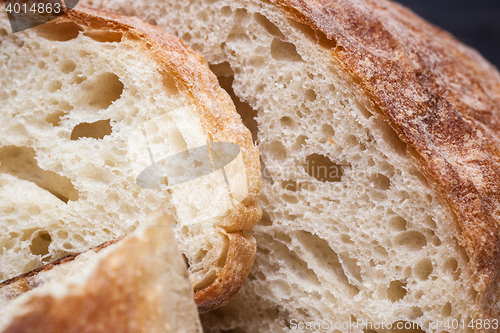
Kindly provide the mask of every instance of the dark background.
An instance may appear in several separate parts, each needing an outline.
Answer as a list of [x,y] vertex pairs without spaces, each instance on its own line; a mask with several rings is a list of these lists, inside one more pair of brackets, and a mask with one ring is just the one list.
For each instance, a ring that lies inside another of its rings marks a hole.
[[448,31],[463,42],[476,49],[488,60],[500,69],[500,0],[481,0],[477,1],[469,0],[398,0],[396,1],[408,7],[422,17]]

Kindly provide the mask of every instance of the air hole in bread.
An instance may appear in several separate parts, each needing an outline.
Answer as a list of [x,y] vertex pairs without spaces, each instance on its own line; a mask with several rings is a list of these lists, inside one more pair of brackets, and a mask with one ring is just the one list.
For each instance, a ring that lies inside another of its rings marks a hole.
[[68,237],[69,236],[67,231],[63,230],[59,230],[57,233],[57,238],[62,239],[67,239]]
[[417,306],[413,306],[412,308],[411,306],[411,316],[415,318],[421,317],[423,314],[423,312],[421,308]]
[[427,258],[422,260],[415,266],[415,273],[416,275],[419,279],[424,281],[428,279],[430,275],[433,271],[433,267],[432,262],[430,259]]
[[12,239],[0,237],[0,254],[2,254],[5,252],[3,251],[8,251],[12,249],[18,242]]
[[281,186],[284,190],[289,191],[295,192],[299,189],[298,188],[297,182],[296,182],[292,180],[284,180],[282,181],[281,182]]
[[164,87],[165,87],[169,94],[173,95],[177,95],[179,92],[179,90],[176,84],[176,82],[175,80],[169,73],[165,72],[161,72],[162,78],[162,82]]
[[294,233],[301,246],[306,253],[315,253],[314,257],[309,258],[310,261],[307,267],[315,267],[321,270],[327,270],[332,272],[336,278],[337,282],[343,286],[343,288],[347,294],[352,297],[361,291],[355,286],[351,284],[337,253],[332,249],[327,241],[309,232],[303,231],[299,231]]
[[51,41],[58,41],[62,42],[67,41],[74,39],[78,37],[83,28],[75,23],[71,22],[58,23],[54,22],[49,22],[39,26],[35,29],[36,33],[41,37]]
[[74,248],[73,244],[69,243],[64,243],[63,246],[64,249],[70,250],[74,249]]
[[401,234],[401,235],[396,238],[396,244],[400,246],[403,246],[410,250],[415,251],[420,250],[425,246],[427,245],[427,240],[425,236],[420,232],[416,231],[408,231]]
[[450,258],[446,260],[443,266],[444,271],[448,273],[448,274],[452,274],[456,272],[458,267],[458,261],[454,258]]
[[299,201],[297,197],[292,195],[286,194],[282,194],[281,197],[284,201],[293,204],[297,204]]
[[406,283],[403,282],[398,280],[395,280],[390,283],[388,288],[387,291],[387,296],[388,298],[391,302],[395,302],[403,299],[406,295],[407,294]]
[[351,282],[352,281],[357,284],[361,284],[362,282],[361,270],[358,264],[357,259],[351,258],[351,257],[348,253],[344,252],[339,255],[341,260],[341,263],[345,273],[349,277]]
[[108,120],[103,120],[92,123],[82,123],[75,126],[71,134],[71,140],[78,140],[81,138],[85,138],[102,139],[106,136],[112,134],[112,128],[110,123],[110,119],[106,119]]
[[121,42],[123,36],[122,32],[111,31],[107,30],[88,30],[83,33],[85,36],[90,38],[98,42],[105,43],[117,43]]
[[284,39],[285,38],[278,27],[267,19],[266,17],[258,13],[254,14],[255,21],[261,25],[268,33],[280,39]]
[[124,86],[116,74],[107,72],[100,75],[92,81],[87,81],[83,84],[79,93],[79,101],[82,105],[99,109],[107,109],[112,103],[120,98],[123,92]]
[[75,70],[77,65],[76,64],[74,61],[68,59],[68,60],[63,61],[60,66],[61,71],[65,74],[68,74],[74,71]]
[[227,38],[227,42],[229,45],[237,43],[244,44],[246,44],[251,43],[250,39],[246,34],[241,32],[236,29],[236,31],[230,33]]
[[70,200],[75,202],[79,197],[79,193],[68,178],[61,176],[54,172],[44,170],[39,167],[35,158],[36,154],[33,148],[25,147],[7,146],[0,148],[0,172],[10,174],[24,180],[30,181],[52,194],[62,201],[66,203]]
[[332,126],[328,124],[323,124],[321,128],[319,143],[324,143],[328,141],[331,145],[332,144],[334,143],[333,138],[335,134],[335,132]]
[[272,224],[272,219],[271,217],[267,211],[263,211],[263,214],[260,222],[259,223],[260,225],[265,226],[271,226]]
[[452,312],[452,305],[448,301],[443,307],[441,312],[443,316],[447,317],[451,316]]
[[234,76],[234,72],[228,62],[224,62],[219,64],[210,66],[210,68],[214,73],[217,77],[220,85],[230,96],[235,106],[237,111],[240,115],[245,126],[249,129],[252,134],[252,138],[254,143],[255,143],[257,139],[258,129],[258,125],[256,120],[257,112],[247,103],[242,101],[234,92],[233,88]]
[[71,83],[71,84],[75,84],[79,85],[80,84],[86,80],[87,80],[87,77],[81,74],[77,74],[79,75],[76,75]]
[[54,80],[47,85],[47,89],[49,93],[53,93],[61,89],[62,85],[62,82],[58,80]]
[[400,216],[393,216],[389,221],[389,225],[393,230],[400,231],[405,231],[407,228],[407,224],[408,224],[406,220]]
[[187,269],[191,268],[190,267],[190,264],[188,259],[186,255],[183,253],[181,253]]
[[354,244],[354,243],[351,239],[351,237],[347,234],[342,234],[341,237],[341,241],[347,244]]
[[294,149],[292,150],[301,150],[301,148],[307,144],[308,137],[304,135],[299,135],[295,140],[295,142],[292,148]]
[[53,125],[54,127],[58,127],[60,124],[62,116],[63,118],[67,113],[68,112],[61,111],[57,111],[47,116],[45,120],[49,123]]
[[81,235],[77,234],[75,234],[74,236],[73,234],[73,239],[77,241],[78,242],[83,243],[85,241],[83,237]]
[[389,178],[384,175],[380,173],[379,173],[372,175],[372,177],[371,178],[373,186],[377,189],[381,190],[385,190],[384,191],[389,189],[391,185],[391,182]]
[[314,154],[307,156],[306,161],[304,168],[308,175],[322,182],[340,182],[344,172],[342,166],[333,162],[325,156],[318,154]]
[[40,230],[35,233],[30,245],[30,250],[32,254],[37,255],[44,256],[48,254],[49,254],[49,247],[52,241],[52,239],[49,233],[45,230]]
[[280,119],[280,123],[284,126],[289,127],[293,127],[295,125],[295,121],[291,118],[286,116]]
[[310,102],[314,102],[315,101],[317,97],[315,91],[311,89],[307,89],[305,93],[305,95],[306,99]]
[[279,141],[278,140],[274,140],[267,144],[266,143],[266,148],[269,152],[273,159],[284,161],[288,156],[288,151],[286,147]]
[[271,56],[275,59],[279,61],[303,62],[302,57],[298,53],[295,45],[290,43],[284,42],[277,38],[274,38],[271,44]]

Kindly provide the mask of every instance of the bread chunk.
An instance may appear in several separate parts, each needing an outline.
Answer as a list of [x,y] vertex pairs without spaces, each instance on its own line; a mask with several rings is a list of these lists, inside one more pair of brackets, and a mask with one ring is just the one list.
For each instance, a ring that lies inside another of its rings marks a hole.
[[[248,127],[253,130],[263,163],[263,189],[260,201],[264,211],[263,221],[252,230],[258,245],[255,264],[242,291],[230,305],[205,316],[206,331],[279,332],[300,328],[299,323],[334,323],[328,332],[387,332],[366,323],[416,324],[412,332],[432,332],[453,331],[443,325],[461,322],[467,323],[461,331],[466,332],[472,320],[495,320],[499,318],[499,230],[500,174],[499,144],[500,74],[476,52],[399,5],[388,1],[340,0],[204,1],[153,1],[129,3],[123,0],[91,0],[94,4],[139,17],[179,36],[203,55],[233,98]],[[361,324],[349,330],[335,328],[335,324],[358,322]],[[489,331],[473,322],[471,330]],[[441,324],[437,331],[431,324],[437,321]]]
[[140,227],[122,240],[79,255],[73,260],[58,265],[23,280],[26,286],[37,286],[31,290],[17,296],[6,293],[7,287],[0,288],[0,333],[17,332],[50,332],[54,333],[65,332],[138,332],[165,333],[170,332],[201,333],[202,329],[190,284],[185,263],[177,247],[173,231],[166,214],[160,210],[152,213]]
[[[163,207],[172,219],[179,246],[189,266],[190,278],[200,312],[225,304],[235,295],[248,273],[255,254],[255,240],[245,233],[262,217],[257,198],[261,185],[258,153],[229,96],[219,85],[216,78],[200,55],[188,48],[182,41],[136,19],[79,6],[59,18],[35,28],[12,34],[4,12],[0,21],[0,222],[0,280],[5,280],[72,253],[78,253],[134,231],[153,210]],[[169,168],[149,177],[158,187],[149,187],[137,180],[152,166]],[[234,148],[231,154],[217,148],[225,145]]]

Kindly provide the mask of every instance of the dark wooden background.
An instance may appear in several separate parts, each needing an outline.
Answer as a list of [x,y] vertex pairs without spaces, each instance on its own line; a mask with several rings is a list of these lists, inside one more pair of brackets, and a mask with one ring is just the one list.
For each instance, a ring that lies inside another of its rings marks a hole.
[[418,14],[426,19],[450,32],[463,42],[477,49],[483,56],[500,69],[500,0],[395,0],[408,7]]

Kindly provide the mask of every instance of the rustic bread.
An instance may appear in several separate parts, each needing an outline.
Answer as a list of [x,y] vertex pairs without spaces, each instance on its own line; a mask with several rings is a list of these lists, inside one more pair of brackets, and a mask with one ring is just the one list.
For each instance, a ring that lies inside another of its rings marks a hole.
[[[316,0],[154,1],[92,0],[93,4],[135,16],[175,34],[204,56],[232,96],[248,127],[253,130],[262,157],[264,182],[261,202],[264,212],[263,221],[252,230],[258,245],[256,260],[248,280],[234,301],[202,318],[206,331],[257,332],[280,332],[299,327],[306,322],[346,323],[360,321],[356,328],[313,330],[333,332],[386,332],[361,323],[399,323],[404,326],[420,325],[411,332],[449,332],[453,323],[467,326],[472,319],[498,319],[500,291],[496,279],[499,267],[499,243],[500,161],[499,144],[500,74],[477,53],[397,4],[382,0]],[[438,331],[431,326],[437,319],[441,323]]]
[[0,332],[5,333],[40,332],[63,333],[76,332],[148,332],[152,333],[181,332],[191,333],[202,332],[199,318],[189,281],[185,263],[177,247],[173,231],[165,213],[158,211],[151,214],[139,228],[119,242],[78,255],[74,260],[48,268],[36,275],[24,277],[10,284],[24,287],[21,296],[14,289],[4,285],[0,290]]
[[[180,249],[188,262],[191,282],[201,312],[225,303],[237,292],[249,271],[255,252],[254,238],[245,234],[260,219],[261,213],[257,201],[260,185],[258,153],[231,100],[201,57],[186,47],[180,40],[137,20],[80,6],[61,17],[39,27],[12,34],[4,10],[0,22],[0,212],[0,281],[8,279],[71,253],[77,253],[133,231],[142,223],[149,212],[162,207],[172,216]],[[171,178],[154,180],[161,183],[157,189],[135,182],[148,166],[167,160],[169,156],[177,156],[174,164],[177,184]],[[216,142],[226,142],[239,150],[222,168],[217,162]],[[206,160],[182,160],[183,151],[199,152],[204,147]],[[213,172],[193,177],[192,169],[211,167],[210,162],[218,165]],[[192,178],[183,179],[182,174],[189,174]]]

